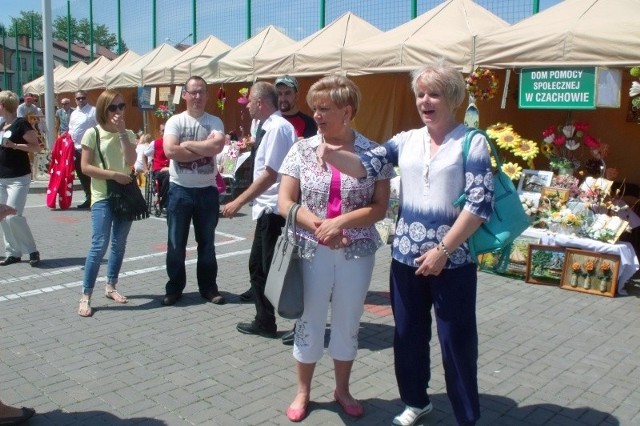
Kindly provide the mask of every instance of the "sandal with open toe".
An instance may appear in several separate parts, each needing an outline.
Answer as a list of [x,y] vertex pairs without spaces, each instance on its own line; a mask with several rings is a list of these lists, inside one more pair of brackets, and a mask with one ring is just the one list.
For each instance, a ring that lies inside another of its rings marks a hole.
[[114,301],[118,303],[124,304],[128,302],[128,299],[123,295],[118,292],[115,288],[111,290],[110,290],[106,288],[105,291],[105,297]]
[[93,313],[90,302],[90,299],[81,299],[79,303],[79,305],[78,314],[82,317],[91,317]]

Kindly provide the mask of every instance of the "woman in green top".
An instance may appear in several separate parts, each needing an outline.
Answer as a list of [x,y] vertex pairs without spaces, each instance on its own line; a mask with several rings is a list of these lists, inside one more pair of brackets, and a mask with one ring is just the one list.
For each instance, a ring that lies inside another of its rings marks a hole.
[[[81,167],[84,174],[91,177],[91,188],[92,242],[85,264],[82,295],[78,312],[80,316],[87,317],[93,314],[90,302],[100,265],[111,239],[111,247],[107,265],[107,282],[104,295],[118,303],[126,303],[128,299],[116,291],[117,282],[125,251],[127,238],[132,222],[118,219],[112,215],[107,196],[107,180],[112,179],[121,184],[131,183],[131,169],[136,160],[135,137],[133,132],[125,127],[124,115],[126,104],[121,94],[109,89],[100,95],[96,103],[96,119],[98,123],[96,127],[85,132],[82,143]],[[98,137],[100,153],[96,152]]]

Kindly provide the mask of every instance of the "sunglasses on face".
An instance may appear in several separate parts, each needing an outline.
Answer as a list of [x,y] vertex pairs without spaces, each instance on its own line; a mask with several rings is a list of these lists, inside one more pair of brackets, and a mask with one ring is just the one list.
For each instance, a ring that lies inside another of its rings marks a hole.
[[120,103],[118,104],[112,104],[107,107],[107,109],[108,111],[113,113],[117,111],[117,110],[121,110],[121,111],[125,109],[126,105],[125,103]]
[[85,100],[86,98],[86,96],[79,96],[81,97],[76,97],[75,99],[80,101],[81,100]]

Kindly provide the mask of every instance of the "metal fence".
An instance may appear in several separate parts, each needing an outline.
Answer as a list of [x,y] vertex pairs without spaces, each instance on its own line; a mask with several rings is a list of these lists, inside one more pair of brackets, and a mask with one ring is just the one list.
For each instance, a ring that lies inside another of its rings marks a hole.
[[[209,35],[213,35],[233,47],[254,35],[267,26],[273,25],[293,39],[300,40],[322,28],[347,12],[352,12],[383,31],[391,29],[441,4],[444,0],[299,0],[295,2],[284,0],[146,0],[129,1],[119,0],[102,1],[70,0],[71,16],[78,20],[85,18],[89,19],[92,5],[93,24],[103,24],[108,26],[111,32],[116,34],[121,27],[120,35],[127,48],[143,55],[163,42],[175,45],[181,42],[194,44]],[[510,23],[515,23],[537,12],[539,0],[478,0],[475,2]],[[52,10],[54,16],[67,16],[67,6]],[[120,22],[118,22],[118,7],[120,7]]]

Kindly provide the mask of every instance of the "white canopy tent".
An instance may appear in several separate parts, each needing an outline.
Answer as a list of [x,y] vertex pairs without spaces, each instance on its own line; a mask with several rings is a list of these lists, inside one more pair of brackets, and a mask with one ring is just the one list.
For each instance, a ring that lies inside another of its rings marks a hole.
[[512,68],[551,66],[631,66],[640,64],[640,0],[565,0],[549,8],[509,27],[497,30],[483,36],[476,45],[476,63],[481,66],[500,68]]
[[75,75],[79,75],[82,71],[82,70],[88,66],[85,62],[77,62],[66,70],[63,74],[62,72],[58,75],[54,75],[54,93],[62,93],[63,91],[59,89],[59,82],[62,82],[71,77],[71,78]]
[[169,44],[163,43],[151,51],[139,58],[134,62],[122,67],[119,66],[109,71],[105,77],[105,84],[107,88],[139,87],[143,84],[145,72],[149,68],[162,63],[171,57],[176,56],[181,52]]
[[214,61],[232,48],[217,38],[211,35],[185,50],[176,56],[173,56],[158,64],[145,70],[143,85],[163,85],[182,84],[192,75],[201,75],[192,70],[192,66],[195,61],[203,60]]
[[78,87],[84,90],[91,90],[105,87],[105,77],[107,73],[119,67],[125,66],[132,63],[141,57],[130,49],[113,60],[101,69],[97,70],[97,69],[90,73],[81,75],[78,80]]
[[473,59],[474,43],[477,37],[493,30],[508,27],[507,23],[471,0],[449,0],[410,21],[379,35],[367,38],[358,43],[345,47],[344,52],[343,68],[350,75],[359,75],[386,72],[404,72],[415,69],[425,64],[434,62],[440,58],[444,58],[459,69],[468,73],[473,67]]
[[58,80],[54,80],[55,91],[58,93],[73,92],[84,88],[79,85],[79,79],[83,76],[90,75],[101,70],[111,62],[109,59],[103,56],[100,56],[85,67],[79,69],[72,73],[68,73]]
[[208,82],[235,82],[250,81],[254,78],[255,60],[256,56],[262,53],[271,52],[292,45],[294,41],[273,26],[271,24],[254,36],[230,50],[222,58],[210,58],[198,59],[192,63],[191,71],[195,75],[200,75]]
[[258,55],[255,59],[255,76],[259,78],[273,78],[285,74],[294,74],[298,76],[309,76],[340,72],[342,68],[343,56],[343,48],[382,32],[378,29],[353,13],[348,12],[323,28],[300,41],[276,51]]

